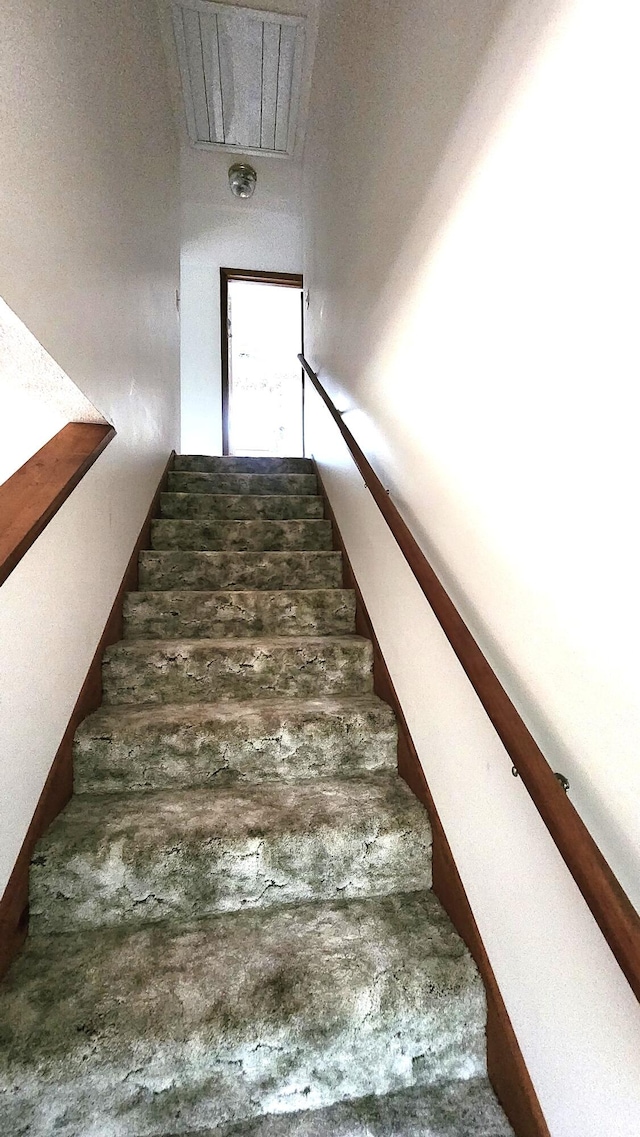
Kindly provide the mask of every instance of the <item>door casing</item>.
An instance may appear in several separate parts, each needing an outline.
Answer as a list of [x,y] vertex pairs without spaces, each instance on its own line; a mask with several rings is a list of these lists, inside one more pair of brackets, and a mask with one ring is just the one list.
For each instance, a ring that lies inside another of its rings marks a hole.
[[[229,285],[230,281],[251,281],[268,284],[273,284],[300,289],[303,289],[303,275],[299,274],[220,267],[220,316],[221,338],[221,386],[222,408],[222,443],[223,455],[229,455],[229,395],[230,391],[229,376],[228,298]],[[303,414],[304,412],[304,383],[303,385]],[[302,349],[304,352],[304,342],[302,337]]]

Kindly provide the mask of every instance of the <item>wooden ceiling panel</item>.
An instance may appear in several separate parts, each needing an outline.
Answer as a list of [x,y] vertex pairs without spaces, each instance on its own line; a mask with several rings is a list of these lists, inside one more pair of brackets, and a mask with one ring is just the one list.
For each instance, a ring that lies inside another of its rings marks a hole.
[[202,0],[174,0],[172,7],[174,29],[189,135],[194,144],[201,147],[284,156],[291,155],[295,142],[305,48],[305,17],[284,15]]

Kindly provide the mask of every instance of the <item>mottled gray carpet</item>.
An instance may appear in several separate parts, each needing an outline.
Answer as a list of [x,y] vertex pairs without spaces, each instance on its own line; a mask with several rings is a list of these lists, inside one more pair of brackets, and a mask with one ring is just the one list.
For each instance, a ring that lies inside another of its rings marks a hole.
[[373,692],[371,644],[355,634],[355,595],[342,587],[342,569],[310,462],[300,459],[255,459],[179,456],[152,529],[152,548],[140,555],[140,589],[124,600],[124,640],[108,649],[103,662],[103,705],[77,731],[74,750],[75,796],[36,848],[31,870],[31,928],[27,945],[0,988],[0,1133],[13,1137],[436,1137],[507,1137],[511,1132],[486,1080],[484,991],[472,960],[431,891],[431,832],[425,811],[396,774],[396,727],[391,710]]

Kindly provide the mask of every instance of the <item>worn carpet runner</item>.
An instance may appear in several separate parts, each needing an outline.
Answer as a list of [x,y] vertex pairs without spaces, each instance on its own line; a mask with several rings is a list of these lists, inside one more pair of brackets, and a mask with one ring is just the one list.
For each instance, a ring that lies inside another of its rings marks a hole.
[[371,643],[354,634],[354,594],[342,588],[342,569],[309,460],[178,457],[152,531],[152,549],[140,555],[140,591],[126,596],[123,640],[105,652],[102,708],[82,723],[75,740],[75,796],[38,845],[31,868],[30,939],[0,989],[0,1133],[7,1137],[153,1137],[204,1133],[227,1137],[504,1137],[511,1133],[486,1081],[484,992],[473,961],[430,890],[430,829],[425,811],[396,773],[396,727],[391,709],[373,695]]

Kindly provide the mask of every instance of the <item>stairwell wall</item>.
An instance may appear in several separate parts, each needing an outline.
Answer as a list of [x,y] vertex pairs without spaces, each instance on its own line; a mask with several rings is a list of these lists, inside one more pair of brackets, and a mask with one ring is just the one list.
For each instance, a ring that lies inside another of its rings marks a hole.
[[[640,469],[637,442],[636,266],[640,250],[638,162],[634,112],[640,95],[632,45],[637,41],[639,15],[622,1],[558,0],[383,4],[382,0],[328,0],[321,17],[304,172],[305,285],[310,293],[305,352],[378,472],[551,763],[571,779],[571,798],[633,901],[640,904],[640,787],[637,748],[640,702],[637,664],[637,502]],[[636,1135],[640,1128],[640,1010],[504,751],[347,455],[337,429],[308,385],[307,441],[315,455],[552,1136]]]
[[2,394],[2,414],[0,418],[0,485],[4,482],[69,422],[105,422],[104,418],[56,363],[6,303],[0,297],[0,390]]
[[181,358],[182,452],[189,453],[222,454],[220,287],[220,267],[302,273],[301,165],[296,160],[247,158],[257,171],[258,181],[253,198],[244,201],[233,197],[228,186],[228,167],[243,158],[232,154],[198,150],[185,143],[181,155]]
[[[179,443],[178,323],[175,303],[179,266],[178,143],[166,83],[166,71],[154,0],[97,0],[89,5],[63,0],[49,6],[27,0],[5,0],[0,13],[0,217],[0,295],[63,373],[118,434],[0,589],[0,896],[4,889],[83,682],[170,450]],[[56,402],[60,423],[85,415],[77,399]],[[3,416],[22,405],[5,383],[0,391]],[[16,412],[11,429],[26,440],[32,423]],[[41,371],[43,407],[51,394],[52,372]],[[45,415],[41,429],[51,434],[57,423]]]

